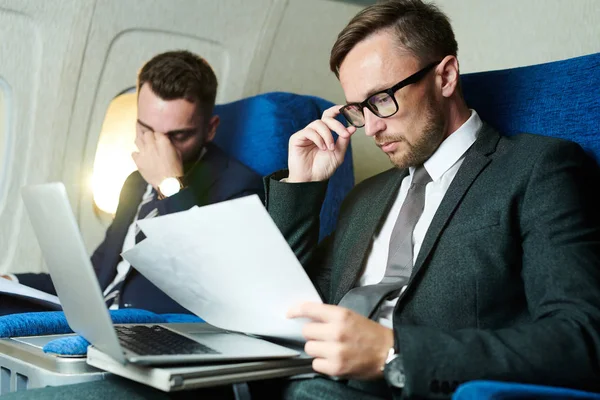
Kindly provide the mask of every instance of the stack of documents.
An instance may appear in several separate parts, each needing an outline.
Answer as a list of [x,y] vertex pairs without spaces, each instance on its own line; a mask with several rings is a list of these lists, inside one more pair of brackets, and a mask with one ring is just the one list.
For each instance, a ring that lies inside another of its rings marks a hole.
[[62,307],[57,296],[51,295],[42,291],[11,281],[7,279],[0,278],[0,292],[7,295],[22,298],[42,305],[46,307],[50,310],[62,310]]
[[138,221],[139,227],[147,237],[133,248],[123,253],[123,257],[150,281],[180,304],[210,324],[223,329],[261,336],[304,342],[301,331],[306,320],[285,318],[289,307],[305,301],[323,302],[291,249],[261,202],[257,195],[247,197],[190,209],[186,211]]

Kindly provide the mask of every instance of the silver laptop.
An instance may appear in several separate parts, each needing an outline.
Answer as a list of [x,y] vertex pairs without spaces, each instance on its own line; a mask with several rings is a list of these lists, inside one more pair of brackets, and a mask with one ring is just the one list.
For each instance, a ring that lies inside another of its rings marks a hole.
[[89,341],[93,346],[121,363],[146,364],[168,364],[267,359],[297,357],[301,352],[262,339],[219,329],[204,323],[184,324],[113,324],[102,294],[101,288],[86,250],[63,183],[50,183],[27,186],[22,189],[22,196],[54,285],[71,329]]

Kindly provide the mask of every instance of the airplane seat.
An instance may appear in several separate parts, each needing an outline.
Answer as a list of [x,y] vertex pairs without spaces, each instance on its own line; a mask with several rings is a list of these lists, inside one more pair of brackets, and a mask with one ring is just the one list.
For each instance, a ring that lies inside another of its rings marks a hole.
[[[481,118],[506,135],[511,135],[521,132],[526,132],[572,140],[578,143],[600,163],[600,77],[600,53],[596,53],[569,59],[524,67],[468,74],[461,77],[463,90],[468,105],[477,111]],[[583,399],[600,399],[600,394],[575,391],[557,387],[530,385],[486,380],[468,382],[461,385],[453,395],[453,400],[518,398],[523,399],[549,398],[554,399],[576,398]]]
[[574,141],[578,143],[600,163],[600,88],[600,52],[559,61],[508,69],[466,74],[461,77],[464,95],[469,106],[477,111],[481,118],[493,126],[500,132],[508,136],[523,132],[555,137]]
[[[290,136],[321,116],[323,112],[334,104],[322,98],[286,92],[268,92],[229,103],[216,105],[214,113],[220,116],[220,122],[214,142],[228,154],[236,158],[263,176],[266,176],[276,171],[287,168],[288,150],[288,143]],[[325,200],[320,215],[321,219],[320,240],[328,235],[334,230],[342,200],[354,185],[354,177],[351,144],[347,150],[344,162],[330,179]],[[345,120],[340,116],[339,121],[346,124]]]

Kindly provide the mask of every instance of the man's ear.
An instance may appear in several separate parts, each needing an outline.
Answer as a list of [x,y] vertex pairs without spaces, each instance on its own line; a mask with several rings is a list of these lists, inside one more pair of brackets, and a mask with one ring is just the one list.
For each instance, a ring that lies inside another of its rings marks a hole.
[[436,69],[437,72],[441,78],[441,92],[444,97],[448,98],[452,96],[458,89],[460,77],[459,72],[459,64],[457,58],[454,56],[446,56],[440,63]]
[[209,142],[213,140],[216,134],[217,129],[220,122],[220,117],[217,115],[213,115],[209,121],[208,126],[207,142]]

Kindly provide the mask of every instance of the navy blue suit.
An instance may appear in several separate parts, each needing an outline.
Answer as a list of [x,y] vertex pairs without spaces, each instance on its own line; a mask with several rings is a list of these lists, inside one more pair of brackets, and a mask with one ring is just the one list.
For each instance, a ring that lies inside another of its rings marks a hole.
[[[202,206],[248,195],[257,194],[264,201],[264,188],[261,176],[243,164],[227,155],[214,144],[208,144],[206,153],[188,176],[188,187],[176,194],[158,202],[159,215],[164,215],[189,209],[195,205]],[[122,259],[120,255],[128,229],[134,219],[138,206],[147,187],[147,183],[137,171],[129,176],[123,185],[116,214],[113,222],[108,229],[104,240],[92,255],[91,260],[101,286],[103,290],[113,281],[117,273],[117,266]],[[144,309],[159,313],[190,313],[182,307],[140,274],[135,268],[131,268],[124,282],[119,299],[119,306]],[[56,294],[49,274],[27,274],[17,274],[20,283],[49,293]],[[5,300],[0,308],[0,314],[41,310],[40,306],[32,305],[17,299],[7,299],[3,296]]]

